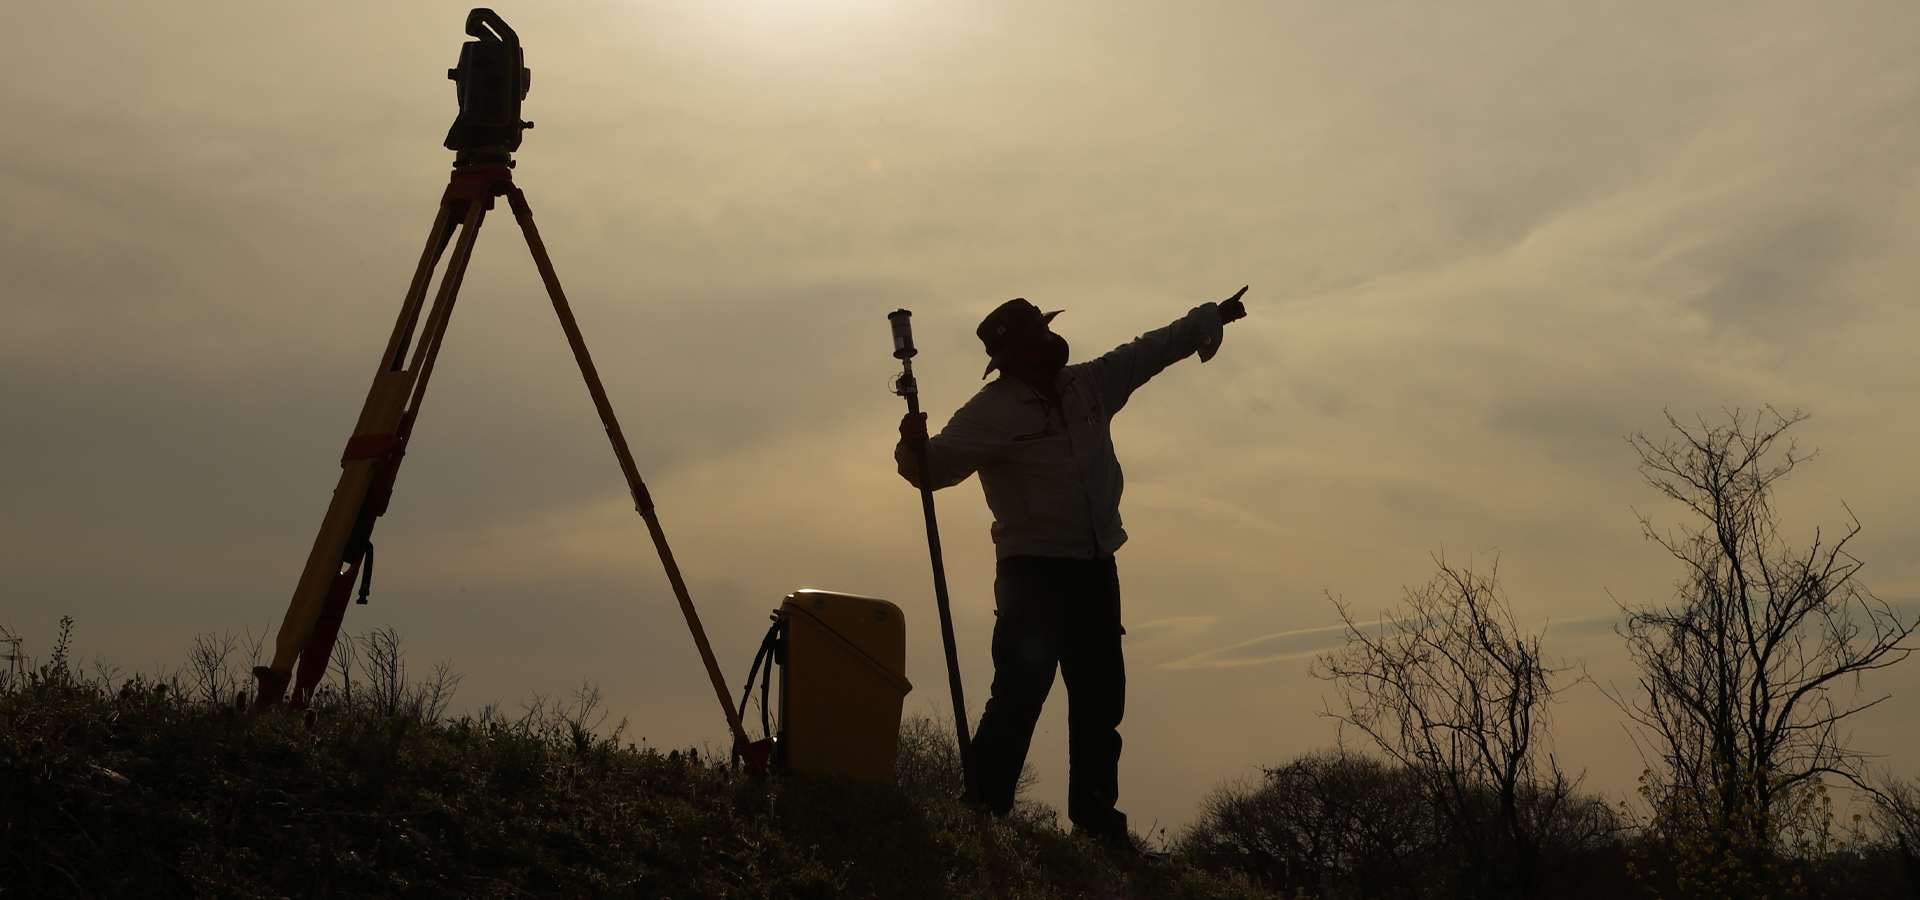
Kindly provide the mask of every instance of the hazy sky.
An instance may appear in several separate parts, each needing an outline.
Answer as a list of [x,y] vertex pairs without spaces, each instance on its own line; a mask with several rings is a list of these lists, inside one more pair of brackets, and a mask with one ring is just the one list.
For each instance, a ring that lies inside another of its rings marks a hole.
[[[1307,660],[1337,641],[1329,592],[1370,615],[1431,576],[1434,555],[1499,565],[1518,616],[1600,680],[1632,677],[1613,625],[1617,604],[1667,598],[1679,568],[1639,534],[1635,510],[1676,526],[1679,510],[1640,483],[1624,434],[1763,403],[1813,414],[1795,433],[1821,454],[1785,484],[1780,507],[1796,540],[1859,516],[1866,583],[1911,610],[1920,597],[1916,275],[1920,7],[1908,2],[1009,3],[996,0],[707,0],[688,2],[549,2],[496,8],[521,33],[533,79],[517,181],[528,194],[725,669],[740,682],[773,606],[801,586],[889,597],[907,610],[911,712],[948,709],[917,497],[892,471],[896,398],[885,312],[914,309],[924,402],[939,422],[979,387],[978,318],[1013,295],[1066,311],[1056,323],[1082,360],[1248,283],[1249,318],[1230,327],[1217,359],[1176,365],[1137,395],[1114,427],[1128,481],[1123,575],[1131,690],[1120,803],[1140,828],[1182,824],[1213,785],[1335,740]],[[42,657],[61,614],[77,618],[76,654],[146,671],[181,665],[195,632],[278,628],[445,179],[462,3],[8,2],[0,43],[0,229],[0,612]],[[349,608],[348,631],[393,624],[417,665],[449,657],[467,674],[455,707],[514,702],[593,679],[650,745],[725,744],[725,726],[516,229],[498,213],[484,231],[389,514],[380,524],[373,605]],[[967,693],[976,712],[987,697],[992,558],[980,490],[971,481],[939,495]],[[1615,710],[1584,684],[1555,709],[1559,759],[1603,791],[1626,792],[1640,766]],[[1868,685],[1897,695],[1856,725],[1856,743],[1906,775],[1920,764],[1920,661]],[[1034,749],[1043,800],[1065,797],[1064,691],[1057,691]]]

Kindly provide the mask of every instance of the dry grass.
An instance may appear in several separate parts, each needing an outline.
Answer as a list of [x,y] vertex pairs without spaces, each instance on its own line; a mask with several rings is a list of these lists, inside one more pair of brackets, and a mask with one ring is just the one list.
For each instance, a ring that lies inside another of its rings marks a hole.
[[1043,812],[994,821],[953,801],[937,727],[910,723],[900,786],[831,784],[790,777],[757,782],[734,773],[725,761],[686,751],[662,753],[621,743],[619,727],[602,734],[590,685],[567,701],[540,699],[515,718],[489,710],[451,720],[424,714],[434,705],[391,702],[420,688],[390,683],[350,705],[339,690],[314,713],[250,715],[245,698],[197,697],[209,682],[227,688],[220,648],[243,643],[210,638],[190,687],[181,677],[116,679],[78,674],[68,667],[64,642],[56,660],[0,687],[0,883],[14,896],[149,897],[580,897],[1245,898],[1270,896],[1238,877],[1207,874],[1180,863],[1114,857],[1095,843],[1061,832]]

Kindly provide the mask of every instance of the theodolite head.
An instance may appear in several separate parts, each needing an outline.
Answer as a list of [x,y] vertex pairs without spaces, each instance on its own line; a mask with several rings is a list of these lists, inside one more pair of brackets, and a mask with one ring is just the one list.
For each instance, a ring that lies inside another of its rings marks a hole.
[[465,32],[481,40],[464,42],[457,67],[448,70],[448,79],[455,81],[460,111],[443,145],[457,152],[456,165],[496,164],[513,165],[509,155],[520,146],[523,130],[532,128],[534,123],[520,120],[520,104],[527,94],[531,71],[524,67],[523,53],[516,33],[490,8],[474,8],[468,15]]

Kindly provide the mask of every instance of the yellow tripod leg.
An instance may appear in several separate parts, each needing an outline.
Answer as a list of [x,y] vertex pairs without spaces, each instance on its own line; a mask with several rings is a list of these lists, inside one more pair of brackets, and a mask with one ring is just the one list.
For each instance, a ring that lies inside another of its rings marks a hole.
[[636,506],[647,527],[738,748],[745,754],[751,744],[733,702],[685,583],[611,405],[521,189],[515,188],[508,192],[509,203],[517,219],[609,439]]
[[[420,309],[456,203],[443,202],[392,335],[348,445],[368,440],[393,439],[405,414],[424,357],[437,348],[475,241],[486,201],[468,201],[463,228],[409,368],[398,367],[419,318]],[[270,666],[255,668],[259,689],[254,703],[258,710],[278,704],[292,678],[293,667],[307,647],[331,584],[340,572],[347,544],[383,461],[382,456],[343,459],[341,475],[275,641],[275,651]]]

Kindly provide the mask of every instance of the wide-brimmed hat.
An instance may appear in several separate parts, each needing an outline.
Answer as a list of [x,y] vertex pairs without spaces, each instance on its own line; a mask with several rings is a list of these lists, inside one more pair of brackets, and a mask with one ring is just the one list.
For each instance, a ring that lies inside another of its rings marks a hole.
[[1044,312],[1023,298],[1016,298],[1002,304],[989,314],[975,330],[991,359],[983,375],[983,379],[1000,366],[1037,331],[1047,326],[1062,311]]

